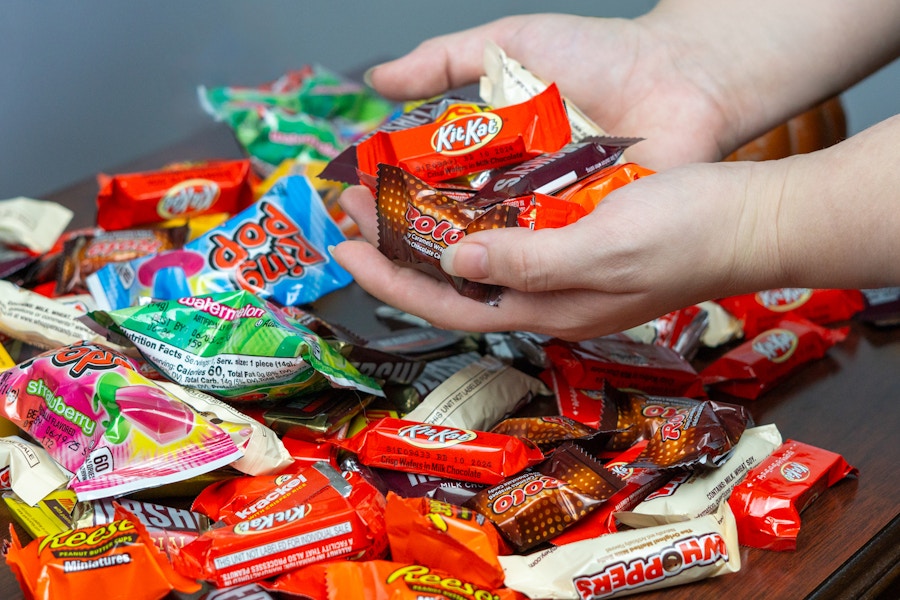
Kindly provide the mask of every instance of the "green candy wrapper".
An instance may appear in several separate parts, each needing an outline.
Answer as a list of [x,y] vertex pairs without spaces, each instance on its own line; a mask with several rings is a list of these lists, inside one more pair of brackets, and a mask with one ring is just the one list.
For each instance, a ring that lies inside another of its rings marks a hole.
[[278,308],[246,291],[234,291],[187,297],[171,301],[158,302],[111,311],[95,311],[88,314],[91,324],[112,339],[123,336],[129,340],[149,363],[174,382],[232,401],[260,401],[294,397],[332,387],[352,389],[384,396],[376,380],[362,374],[335,349],[324,340],[295,321],[286,319]]

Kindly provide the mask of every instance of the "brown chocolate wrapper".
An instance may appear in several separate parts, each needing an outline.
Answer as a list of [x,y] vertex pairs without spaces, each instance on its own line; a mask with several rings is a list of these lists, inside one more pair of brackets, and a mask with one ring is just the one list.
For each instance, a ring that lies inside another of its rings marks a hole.
[[478,493],[467,505],[482,514],[494,523],[516,552],[523,552],[553,538],[598,507],[624,486],[624,482],[605,468],[600,462],[576,445],[570,442],[562,445],[545,460],[522,473]]
[[132,229],[109,231],[98,230],[83,233],[67,239],[64,243],[55,291],[56,295],[87,293],[86,277],[110,263],[127,261],[183,247],[187,239],[189,229],[187,225],[168,228],[150,229]]
[[500,201],[537,192],[548,194],[552,194],[578,181],[591,174],[616,163],[626,148],[641,140],[637,138],[592,137],[568,144],[558,151],[543,154],[498,172],[492,176],[474,196],[473,201]]
[[319,393],[267,408],[258,407],[254,409],[242,408],[246,413],[268,426],[280,436],[315,442],[334,434],[368,406],[375,399],[374,395],[360,393],[354,390],[340,389],[327,389]]
[[379,164],[376,200],[380,251],[389,258],[402,264],[414,267],[450,283],[460,294],[494,306],[500,302],[501,290],[499,286],[482,284],[447,274],[440,266],[440,258],[445,248],[476,231],[516,226],[517,208],[500,204],[485,208],[471,208],[450,198],[399,167]]
[[532,441],[544,452],[551,450],[565,441],[585,437],[597,431],[597,430],[568,417],[560,416],[537,416],[535,417],[517,417],[504,419],[493,428],[492,432],[528,438]]

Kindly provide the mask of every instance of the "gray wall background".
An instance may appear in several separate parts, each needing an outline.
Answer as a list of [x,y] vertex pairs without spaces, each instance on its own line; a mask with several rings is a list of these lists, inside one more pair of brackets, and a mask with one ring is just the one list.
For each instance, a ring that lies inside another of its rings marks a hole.
[[[201,110],[196,97],[197,85],[256,85],[305,64],[318,64],[336,71],[351,71],[380,60],[401,55],[428,37],[469,27],[509,14],[552,11],[599,16],[632,17],[651,9],[655,0],[563,0],[490,0],[416,1],[309,0],[161,0],[154,2],[99,0],[1,0],[0,5],[0,199],[22,195],[39,197],[101,171],[116,172],[117,166],[182,139],[210,125],[212,119]],[[900,66],[897,61],[844,94],[851,134],[900,111]]]

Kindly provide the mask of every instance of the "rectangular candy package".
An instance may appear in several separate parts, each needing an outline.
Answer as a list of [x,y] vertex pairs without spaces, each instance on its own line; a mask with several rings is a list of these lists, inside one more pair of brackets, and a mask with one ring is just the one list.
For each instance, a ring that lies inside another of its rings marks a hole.
[[104,267],[87,278],[87,284],[99,307],[105,310],[115,310],[143,303],[148,299],[165,300],[220,291],[246,290],[285,306],[309,303],[330,292],[348,285],[353,277],[330,258],[327,248],[346,239],[326,210],[320,197],[306,177],[292,176],[281,180],[255,203],[221,225],[185,245],[183,249],[166,252]]

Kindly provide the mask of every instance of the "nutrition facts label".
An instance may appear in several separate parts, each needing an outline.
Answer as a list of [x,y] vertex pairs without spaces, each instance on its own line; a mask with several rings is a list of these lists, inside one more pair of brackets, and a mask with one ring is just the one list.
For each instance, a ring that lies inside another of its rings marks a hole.
[[[252,356],[233,354],[218,354],[208,357],[198,356],[159,340],[152,340],[136,334],[132,334],[133,341],[141,347],[142,352],[159,370],[184,386],[218,390],[236,389],[262,383],[274,383],[287,380],[298,381],[306,379],[314,374],[314,370],[303,358]],[[301,376],[304,372],[308,373],[307,377]]]

